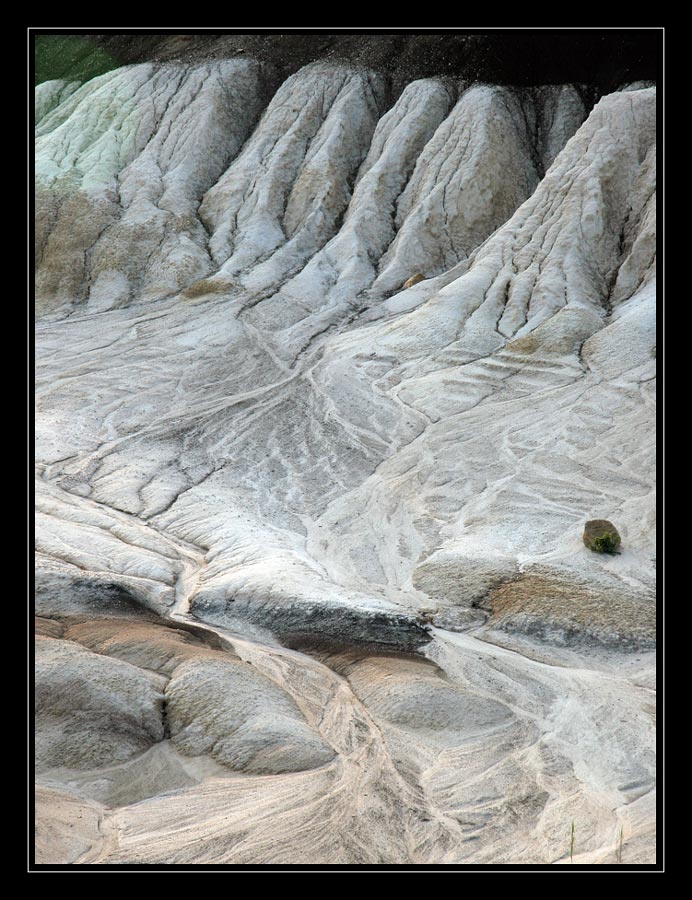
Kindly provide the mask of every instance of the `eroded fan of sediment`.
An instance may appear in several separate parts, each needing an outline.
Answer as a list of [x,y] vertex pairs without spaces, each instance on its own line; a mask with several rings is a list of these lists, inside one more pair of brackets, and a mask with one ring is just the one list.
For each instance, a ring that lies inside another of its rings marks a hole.
[[[344,64],[312,63],[281,82],[269,63],[237,59],[132,65],[85,82],[45,82],[36,93],[37,437],[37,855],[50,863],[531,863],[568,861],[570,822],[576,822],[575,862],[654,862],[655,435],[655,88],[633,84],[590,105],[575,85],[516,88],[425,77],[391,97],[383,75]],[[588,518],[609,518],[623,535],[622,554],[601,557],[584,548],[580,535]]]

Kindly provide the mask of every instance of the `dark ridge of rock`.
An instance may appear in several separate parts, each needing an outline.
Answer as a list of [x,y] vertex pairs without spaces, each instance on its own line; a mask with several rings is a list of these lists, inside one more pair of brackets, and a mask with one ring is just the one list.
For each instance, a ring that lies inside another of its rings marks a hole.
[[388,660],[396,662],[408,661],[417,665],[423,670],[443,679],[447,676],[435,661],[419,653],[371,644],[343,642],[316,635],[309,635],[303,637],[297,636],[283,641],[284,646],[313,658],[344,678],[352,667],[361,663],[376,660]]
[[232,628],[234,619],[266,629],[285,645],[291,647],[319,645],[324,646],[359,646],[373,652],[392,650],[413,653],[432,639],[428,629],[411,615],[377,612],[342,606],[310,603],[259,605],[242,602],[227,602],[225,609],[199,600],[193,603],[193,612],[205,621]]
[[72,576],[65,573],[40,570],[36,572],[35,587],[35,611],[38,616],[49,618],[62,618],[72,615],[87,612],[91,615],[128,616],[146,616],[150,614],[143,606],[141,601],[119,584],[93,576]]
[[441,33],[251,33],[141,34],[62,34],[36,36],[36,83],[56,78],[87,79],[122,65],[148,61],[197,60],[224,58],[243,54],[273,63],[282,79],[317,59],[341,61],[382,71],[391,75],[393,92],[396,97],[406,83],[416,79],[441,75],[504,84],[527,85],[574,82],[594,86],[597,93],[609,93],[625,82],[657,79],[663,35],[662,29],[614,30],[522,30],[475,33],[451,30]]

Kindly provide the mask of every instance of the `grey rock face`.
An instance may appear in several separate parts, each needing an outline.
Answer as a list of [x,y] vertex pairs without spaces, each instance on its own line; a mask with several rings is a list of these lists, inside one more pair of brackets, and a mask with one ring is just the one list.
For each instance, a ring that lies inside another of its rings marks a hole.
[[[383,71],[320,60],[279,79],[276,69],[248,53],[232,58],[140,61],[84,81],[46,81],[36,96],[37,372],[36,376],[37,728],[41,858],[47,861],[161,864],[410,864],[566,862],[570,819],[584,824],[576,863],[610,863],[623,828],[626,862],[652,862],[655,854],[655,520],[656,90],[643,86],[606,95],[593,107],[581,86],[472,84],[433,72],[392,92]],[[589,554],[582,541],[583,522],[606,515],[618,523],[622,553]]]
[[39,770],[57,766],[86,769],[132,757],[163,738],[164,732],[161,714],[161,685],[151,675],[119,661],[101,658],[69,642],[42,637],[36,644],[36,681],[35,706],[37,766]]
[[341,604],[293,602],[269,604],[259,604],[241,601],[226,603],[221,609],[200,601],[193,604],[194,613],[205,621],[232,624],[245,622],[265,628],[277,635],[286,643],[294,643],[322,641],[339,645],[362,644],[377,650],[395,650],[410,652],[417,650],[430,640],[428,631],[415,615],[354,608]]

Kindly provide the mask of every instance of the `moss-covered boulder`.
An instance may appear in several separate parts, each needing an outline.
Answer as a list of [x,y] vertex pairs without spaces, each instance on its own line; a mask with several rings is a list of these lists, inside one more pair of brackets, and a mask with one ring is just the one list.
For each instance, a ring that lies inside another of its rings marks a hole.
[[583,536],[583,540],[586,547],[595,552],[613,554],[617,553],[621,543],[621,538],[616,528],[611,521],[598,519],[588,521],[585,526]]

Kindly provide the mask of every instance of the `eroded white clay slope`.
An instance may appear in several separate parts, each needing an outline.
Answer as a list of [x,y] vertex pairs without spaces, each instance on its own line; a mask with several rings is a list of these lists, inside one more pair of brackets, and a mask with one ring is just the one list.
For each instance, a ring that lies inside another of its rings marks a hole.
[[[361,573],[357,584],[379,582],[405,589],[410,563],[440,548],[441,538],[471,556],[512,556],[517,560],[574,557],[592,568],[599,565],[581,547],[580,523],[591,514],[616,516],[628,533],[630,554],[606,563],[607,567],[638,570],[637,577],[651,580],[654,438],[651,378],[655,373],[653,198],[654,92],[606,97],[563,152],[529,201],[476,253],[467,272],[408,315],[331,340],[310,376],[336,409],[347,411],[354,436],[384,422],[391,443],[416,425],[422,434],[385,460],[357,492],[343,495],[319,521],[314,553],[327,542],[325,556]],[[589,366],[597,347],[609,347],[610,376]],[[638,292],[625,302],[615,291],[626,277]],[[642,519],[642,504],[651,512]]]
[[66,99],[80,87],[80,82],[67,82],[63,80],[49,80],[35,87],[34,122],[35,131],[41,128],[43,119],[58,106],[64,103]]
[[399,233],[382,260],[375,290],[388,291],[400,287],[411,273],[420,272],[429,277],[448,269],[464,258],[508,218],[511,214],[533,191],[543,172],[543,168],[574,132],[583,119],[583,107],[574,88],[545,88],[535,96],[493,86],[475,86],[465,91],[451,114],[422,154],[411,179],[397,205],[396,220]]
[[[567,863],[571,820],[576,824],[575,862],[612,862],[623,834],[625,863],[655,860],[654,660],[655,632],[655,89],[624,90],[603,98],[587,117],[577,89],[565,85],[521,91],[427,79],[410,84],[389,108],[381,75],[320,64],[299,71],[270,98],[258,63],[233,61],[194,67],[137,66],[86,83],[39,119],[39,311],[61,312],[37,322],[38,599],[49,693],[53,667],[95,673],[94,692],[115,663],[127,666],[139,719],[123,732],[127,704],[119,693],[104,703],[97,727],[115,721],[112,758],[85,769],[64,737],[94,697],[44,723],[46,758],[39,818],[66,863]],[[624,541],[620,556],[598,557],[582,545],[583,522],[600,516],[615,521]],[[418,270],[429,277],[405,291],[401,285]],[[85,819],[72,839],[67,830],[79,814]]]
[[158,298],[178,291],[210,270],[206,232],[197,217],[199,201],[240,147],[262,108],[266,94],[261,66],[253,61],[223,61],[201,66],[143,64],[113,71],[88,82],[41,120],[36,139],[37,215],[37,301],[46,311],[69,309],[74,303],[86,303],[91,312],[126,305],[135,294],[137,299]]
[[252,267],[254,271],[241,280],[258,291],[278,284],[308,259],[333,233],[350,199],[350,185],[365,155],[384,102],[384,82],[378,75],[316,63],[299,71],[281,86],[243,152],[204,199],[200,212],[211,233],[210,249],[221,275],[235,276]]

